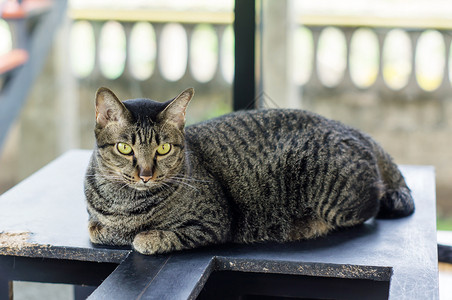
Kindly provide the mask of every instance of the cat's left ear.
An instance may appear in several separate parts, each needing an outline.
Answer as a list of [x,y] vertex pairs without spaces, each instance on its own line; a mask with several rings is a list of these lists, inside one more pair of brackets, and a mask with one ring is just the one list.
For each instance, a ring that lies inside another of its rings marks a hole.
[[188,88],[180,94],[173,100],[170,103],[159,115],[159,119],[167,122],[172,123],[181,129],[185,126],[185,115],[187,107],[194,94],[194,88]]

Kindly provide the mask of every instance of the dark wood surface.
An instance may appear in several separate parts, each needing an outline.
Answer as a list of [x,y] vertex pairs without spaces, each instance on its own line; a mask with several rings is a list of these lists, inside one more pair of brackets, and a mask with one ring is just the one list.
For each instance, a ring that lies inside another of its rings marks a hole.
[[[221,245],[157,256],[143,256],[127,248],[102,247],[91,245],[87,230],[87,218],[83,190],[83,177],[90,155],[89,151],[78,150],[69,152],[36,173],[0,197],[0,288],[6,280],[25,280],[95,285],[100,284],[89,299],[195,299],[200,294],[200,299],[208,299],[214,285],[220,290],[238,294],[270,294],[313,298],[313,291],[324,298],[333,297],[342,298],[336,294],[332,294],[337,286],[350,286],[346,293],[358,295],[355,300],[368,290],[371,295],[371,287],[388,294],[390,299],[438,299],[438,286],[435,215],[435,185],[433,168],[426,166],[403,166],[402,170],[413,193],[416,204],[416,213],[410,217],[394,220],[371,220],[361,226],[337,232],[316,240],[285,244]],[[219,286],[224,280],[225,275],[233,285]],[[314,289],[299,288],[317,285]],[[351,287],[362,287],[356,291]],[[38,275],[43,272],[48,275]]]

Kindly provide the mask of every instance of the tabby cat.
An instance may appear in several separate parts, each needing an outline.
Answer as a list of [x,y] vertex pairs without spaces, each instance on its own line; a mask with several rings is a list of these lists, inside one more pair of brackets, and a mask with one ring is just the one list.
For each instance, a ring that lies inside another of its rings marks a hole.
[[194,93],[193,89],[188,89],[172,100],[164,103],[143,99],[121,101],[108,88],[100,88],[96,95],[96,117],[95,136],[97,142],[86,173],[85,190],[89,215],[89,232],[92,243],[112,245],[132,245],[134,249],[143,254],[161,253],[226,242],[249,243],[267,241],[285,242],[322,236],[336,229],[360,224],[372,217],[393,218],[410,215],[414,210],[413,200],[403,177],[391,158],[378,144],[365,134],[342,124],[302,110],[277,109],[240,111],[185,128],[185,110]]

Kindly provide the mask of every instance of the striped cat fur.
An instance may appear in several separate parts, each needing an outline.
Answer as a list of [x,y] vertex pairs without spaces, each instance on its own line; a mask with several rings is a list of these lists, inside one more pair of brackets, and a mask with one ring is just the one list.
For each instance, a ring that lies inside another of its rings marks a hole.
[[86,175],[85,186],[86,201],[89,214],[89,232],[92,243],[114,245],[131,245],[142,254],[161,253],[227,242],[248,243],[270,241],[285,242],[319,237],[337,229],[357,225],[373,217],[394,218],[410,215],[414,210],[413,199],[401,173],[389,155],[370,137],[357,130],[307,111],[282,109],[240,111],[197,124],[185,127],[185,110],[193,95],[193,89],[188,89],[172,100],[162,103],[146,99],[127,100],[122,102],[108,88],[100,88],[96,95],[96,143]]

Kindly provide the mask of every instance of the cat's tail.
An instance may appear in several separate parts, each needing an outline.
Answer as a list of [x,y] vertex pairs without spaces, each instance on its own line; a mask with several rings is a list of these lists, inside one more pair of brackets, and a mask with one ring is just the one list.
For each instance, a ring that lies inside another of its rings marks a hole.
[[385,189],[382,197],[380,200],[380,208],[377,217],[380,218],[395,218],[404,217],[412,214],[415,210],[414,201],[412,197],[410,189],[407,186],[405,180],[398,167],[393,161],[389,154],[384,151],[379,145],[376,145],[376,149],[379,170],[385,186]]

